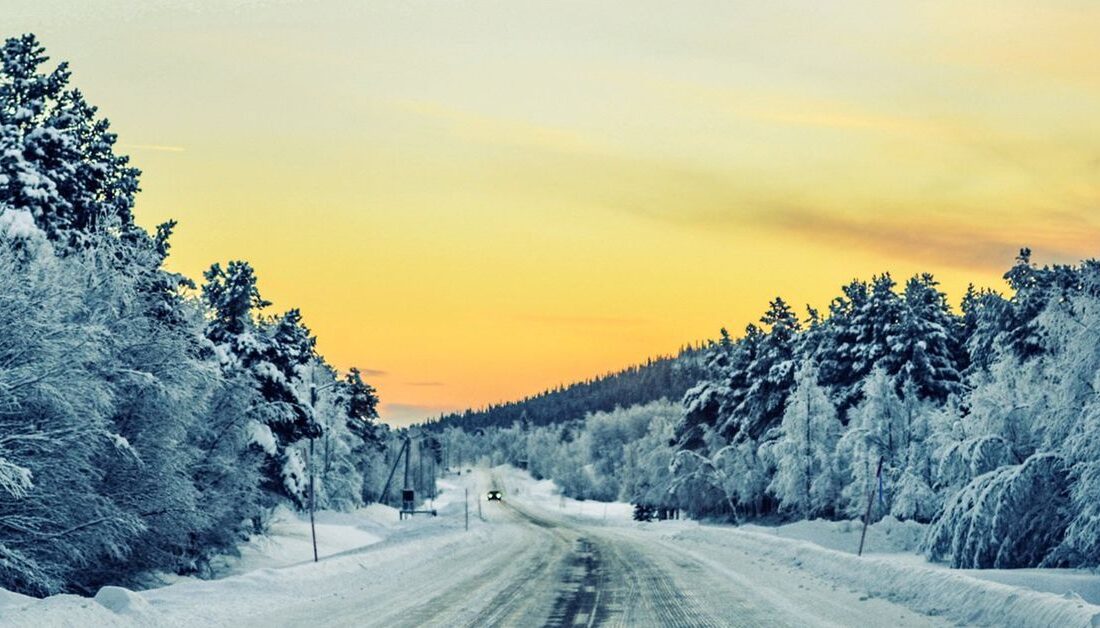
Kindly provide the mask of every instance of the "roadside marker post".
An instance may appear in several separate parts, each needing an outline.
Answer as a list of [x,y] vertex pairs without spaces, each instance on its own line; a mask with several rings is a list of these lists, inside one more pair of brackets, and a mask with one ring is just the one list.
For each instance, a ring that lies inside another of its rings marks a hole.
[[464,491],[465,499],[464,498],[465,506],[465,530],[468,531],[469,529],[469,501],[468,503],[469,495],[469,490],[467,487]]
[[[868,500],[868,505],[864,519],[864,523],[861,535],[857,556],[861,556],[864,546],[865,538],[871,515],[872,507],[874,502],[875,492],[873,485]],[[880,456],[876,473],[876,483],[880,483],[884,458],[884,456]]]

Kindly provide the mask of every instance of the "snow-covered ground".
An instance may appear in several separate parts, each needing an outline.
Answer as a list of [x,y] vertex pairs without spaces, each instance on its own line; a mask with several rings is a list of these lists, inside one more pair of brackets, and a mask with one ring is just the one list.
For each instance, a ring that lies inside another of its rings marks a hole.
[[[580,622],[592,625],[883,625],[1100,626],[1099,575],[1073,570],[958,571],[927,563],[912,551],[921,536],[920,525],[885,520],[870,529],[864,557],[855,557],[860,527],[854,522],[804,522],[778,527],[705,525],[690,521],[633,523],[629,504],[581,502],[561,497],[552,482],[534,480],[521,471],[504,467],[444,478],[435,504],[441,516],[399,521],[394,510],[376,505],[353,513],[318,514],[319,563],[313,564],[308,520],[286,510],[277,514],[269,537],[254,540],[242,548],[242,557],[225,562],[228,577],[212,581],[180,579],[160,588],[137,593],[108,586],[93,599],[64,595],[41,600],[0,592],[0,626],[192,625],[260,626],[527,625]],[[504,490],[504,504],[482,501],[489,487]],[[465,530],[465,493],[470,493],[470,531]]]
[[[953,570],[943,565],[927,562],[918,552],[925,530],[924,525],[909,521],[904,522],[888,517],[868,527],[864,551],[867,556],[891,561],[907,567],[943,570],[951,574],[961,574],[977,579],[1005,584],[1040,592],[1053,593],[1069,598],[1079,597],[1092,605],[1100,605],[1100,575],[1086,569],[982,569]],[[789,539],[808,541],[816,545],[841,552],[853,554],[857,552],[862,525],[858,520],[836,521],[815,520],[798,522],[774,527],[747,525],[740,530],[770,534]]]

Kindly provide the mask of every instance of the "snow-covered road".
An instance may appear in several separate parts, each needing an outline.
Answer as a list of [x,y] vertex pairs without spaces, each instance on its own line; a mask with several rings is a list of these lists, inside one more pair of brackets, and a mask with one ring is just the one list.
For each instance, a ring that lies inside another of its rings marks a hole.
[[654,526],[604,524],[603,520],[572,517],[515,498],[500,508],[529,537],[554,537],[558,565],[540,582],[531,584],[526,594],[535,597],[553,596],[552,612],[541,622],[546,625],[671,626],[840,626],[865,625],[920,626],[945,625],[942,621],[918,614],[881,599],[874,599],[832,586],[788,566],[758,560],[735,550],[695,546],[655,532]]
[[[287,626],[925,626],[972,624],[995,625],[1093,625],[1095,607],[1078,600],[980,581],[947,571],[911,571],[885,559],[860,559],[811,544],[723,526],[700,526],[692,522],[633,523],[624,505],[581,503],[556,497],[547,486],[511,469],[451,475],[438,504],[441,516],[391,524],[380,542],[331,554],[318,563],[305,562],[280,568],[263,568],[215,581],[189,580],[141,593],[121,592],[105,606],[87,598],[60,596],[21,607],[0,605],[0,625]],[[971,589],[965,611],[919,592],[930,584],[955,592]],[[504,503],[479,502],[490,487],[504,490]],[[902,568],[900,581],[916,583],[909,590],[890,583],[888,574]],[[470,530],[464,530],[464,493],[470,493]],[[844,569],[854,569],[875,583],[861,583]],[[1013,604],[1036,613],[1015,612]]]
[[[264,590],[243,589],[234,604],[194,605],[201,591],[175,590],[171,596],[151,595],[151,603],[167,616],[188,616],[204,623],[252,626],[728,626],[847,626],[858,625],[925,626],[945,624],[881,599],[870,598],[822,582],[796,569],[747,556],[739,551],[700,547],[654,534],[652,529],[574,517],[507,489],[504,503],[483,503],[484,524],[475,514],[471,533],[455,530],[376,545],[329,560],[335,563],[357,562],[358,566],[310,578],[301,573],[282,582],[264,573]],[[489,485],[502,486],[505,479],[481,477],[471,483],[471,494],[482,496]],[[193,585],[212,588],[213,598],[224,599],[226,581]]]

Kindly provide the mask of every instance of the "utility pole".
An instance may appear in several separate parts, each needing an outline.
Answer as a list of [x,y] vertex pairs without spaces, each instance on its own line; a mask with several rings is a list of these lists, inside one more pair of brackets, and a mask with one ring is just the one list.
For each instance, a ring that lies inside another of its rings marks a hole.
[[388,495],[390,486],[398,464],[400,464],[402,455],[404,455],[408,443],[406,439],[400,448],[392,466],[383,490],[378,501],[384,504]]
[[[309,439],[309,450],[307,464],[309,471],[309,510],[314,562],[318,562],[318,555],[315,522],[315,439],[312,435]],[[316,407],[319,391],[338,385],[339,380],[335,380],[318,388],[311,380],[310,391],[310,410],[316,423]],[[327,458],[327,429],[326,431],[326,460]]]
[[[308,462],[309,472],[309,491],[310,495],[309,504],[309,509],[312,543],[313,547],[314,563],[319,561],[318,555],[315,524],[315,494],[314,445],[315,439],[311,436],[309,440],[309,458]],[[316,422],[316,412],[317,390],[316,386],[311,383],[310,390],[310,397],[311,411],[314,415],[314,419]]]
[[410,489],[409,482],[410,465],[411,445],[410,437],[406,435],[404,449],[405,453],[404,476],[404,482],[403,489]]
[[314,562],[319,562],[318,554],[315,523],[315,473],[313,468],[314,460],[314,439],[310,437],[309,456],[309,460],[308,465],[310,469],[309,486],[310,497],[309,504],[309,508],[311,532],[314,560]]

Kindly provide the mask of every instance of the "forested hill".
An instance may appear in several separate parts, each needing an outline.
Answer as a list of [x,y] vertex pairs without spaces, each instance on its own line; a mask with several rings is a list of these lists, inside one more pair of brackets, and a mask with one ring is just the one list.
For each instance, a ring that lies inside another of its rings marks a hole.
[[429,429],[443,429],[447,427],[458,427],[468,430],[487,427],[506,427],[518,422],[534,426],[540,426],[583,418],[590,412],[608,411],[618,407],[627,407],[664,398],[679,400],[689,388],[695,385],[703,376],[702,349],[689,347],[682,349],[676,357],[666,356],[650,359],[646,363],[629,367],[623,370],[572,384],[560,386],[520,400],[447,415],[425,425]]

